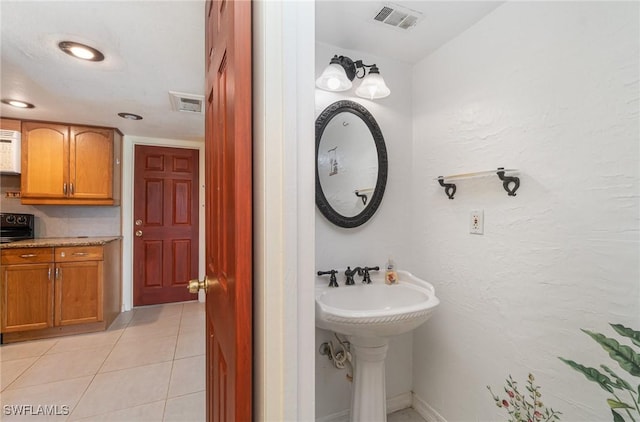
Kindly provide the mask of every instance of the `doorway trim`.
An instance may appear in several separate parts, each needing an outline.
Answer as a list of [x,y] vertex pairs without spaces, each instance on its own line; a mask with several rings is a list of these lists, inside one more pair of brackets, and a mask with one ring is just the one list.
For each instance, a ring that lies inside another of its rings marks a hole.
[[[200,230],[198,242],[199,251],[198,262],[198,276],[201,280],[204,276],[204,256],[205,242],[202,229],[204,223],[204,142],[131,136],[124,136],[123,145],[123,159],[122,198],[121,213],[123,242],[122,243],[122,252],[123,256],[122,263],[122,275],[123,311],[131,310],[133,306],[133,206],[134,194],[133,190],[134,172],[134,154],[135,146],[140,145],[192,149],[199,150],[199,173],[198,177],[199,183],[199,224]],[[204,293],[199,292],[199,301],[204,302]]]

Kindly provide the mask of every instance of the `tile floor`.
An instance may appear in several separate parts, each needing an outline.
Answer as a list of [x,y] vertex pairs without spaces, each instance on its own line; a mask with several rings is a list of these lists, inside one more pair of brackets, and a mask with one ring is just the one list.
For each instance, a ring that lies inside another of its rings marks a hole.
[[[0,421],[31,420],[41,422],[49,421],[160,422],[201,422],[205,420],[204,390],[205,386],[204,303],[189,302],[138,308],[120,315],[107,331],[103,332],[12,344],[0,346]],[[405,409],[389,415],[388,422],[421,422],[425,421],[412,409]],[[31,409],[22,408],[32,416],[11,415],[11,405],[32,405]],[[37,405],[53,406],[59,415],[43,416]]]
[[389,415],[388,414],[387,422],[426,422],[413,408],[403,409],[404,410],[397,411]]
[[[202,422],[205,418],[204,390],[205,386],[204,304],[196,302],[181,303],[138,308],[120,315],[108,330],[103,332],[4,345],[0,346],[0,421],[26,420],[49,421],[107,421],[111,422],[152,421]],[[33,415],[28,417],[10,414],[12,408],[7,405],[32,405],[23,409]],[[59,406],[53,409],[57,416],[43,416],[37,405]]]

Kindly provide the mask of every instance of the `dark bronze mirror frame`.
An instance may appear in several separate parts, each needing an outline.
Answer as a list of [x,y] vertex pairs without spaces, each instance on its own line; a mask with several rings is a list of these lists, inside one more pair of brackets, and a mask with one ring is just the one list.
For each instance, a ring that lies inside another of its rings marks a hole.
[[[321,213],[331,222],[339,227],[350,228],[357,227],[365,223],[374,215],[382,200],[386,185],[388,169],[387,152],[383,135],[374,117],[364,106],[352,101],[342,100],[329,105],[318,117],[315,124],[316,140],[316,163],[315,167],[316,187],[316,204]],[[377,152],[378,162],[378,174],[374,192],[367,205],[362,212],[352,217],[343,216],[331,207],[322,189],[320,182],[318,170],[318,155],[320,142],[326,126],[335,116],[343,112],[350,112],[362,119],[372,134]]]

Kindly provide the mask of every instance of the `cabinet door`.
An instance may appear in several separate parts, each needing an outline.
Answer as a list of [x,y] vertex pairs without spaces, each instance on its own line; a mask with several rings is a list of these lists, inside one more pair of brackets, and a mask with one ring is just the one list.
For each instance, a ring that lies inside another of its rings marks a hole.
[[113,130],[71,126],[70,131],[71,135],[70,148],[70,197],[77,199],[111,199],[113,195],[113,149],[114,145]]
[[69,188],[68,184],[69,164],[69,135],[68,126],[36,122],[22,122],[22,155],[21,196],[27,198],[33,197],[42,198],[64,198]]
[[38,264],[14,265],[4,265],[2,269],[2,276],[0,286],[0,301],[2,305],[1,326],[1,332],[6,333],[47,328],[53,326],[53,264],[46,263]]
[[103,280],[102,261],[85,261],[83,262],[72,262],[58,263],[56,267],[55,288],[55,325],[59,326],[94,322],[103,321]]

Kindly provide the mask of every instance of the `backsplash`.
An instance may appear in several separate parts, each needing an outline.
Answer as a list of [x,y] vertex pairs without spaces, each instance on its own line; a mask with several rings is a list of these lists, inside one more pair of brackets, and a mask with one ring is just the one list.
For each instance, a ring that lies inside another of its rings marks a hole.
[[109,206],[56,206],[52,205],[40,206],[22,205],[19,198],[6,198],[6,191],[20,191],[20,176],[8,175],[1,175],[0,180],[0,211],[5,212],[26,213],[35,214],[35,238],[54,237],[97,236],[121,236],[121,208]]

